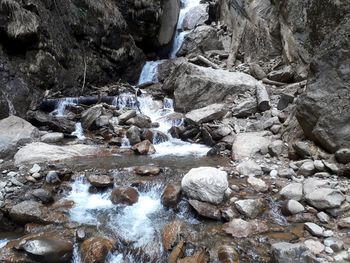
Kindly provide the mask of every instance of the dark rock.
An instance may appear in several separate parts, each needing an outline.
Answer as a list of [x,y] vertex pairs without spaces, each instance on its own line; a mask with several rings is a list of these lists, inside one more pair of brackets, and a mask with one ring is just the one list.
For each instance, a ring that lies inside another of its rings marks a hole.
[[201,136],[203,141],[205,145],[210,146],[214,146],[215,144],[215,142],[212,137],[209,131],[208,132],[209,128],[205,127],[203,127],[199,130],[201,131]]
[[139,195],[136,189],[131,187],[127,187],[129,188],[117,188],[112,191],[111,196],[111,201],[115,204],[131,205],[135,204],[138,200]]
[[140,135],[141,135],[141,131],[138,127],[134,126],[132,126],[127,130],[126,135],[131,145],[134,145],[141,142]]
[[335,153],[335,157],[339,163],[346,164],[350,162],[350,149],[348,148],[342,148],[344,149],[340,149]]
[[217,220],[221,220],[221,213],[219,209],[214,205],[208,203],[202,202],[196,200],[190,199],[188,202],[200,216],[211,219]]
[[159,174],[160,172],[160,168],[155,166],[139,166],[134,169],[134,170],[136,174],[143,176],[150,176],[148,175],[154,176]]
[[166,207],[173,208],[177,208],[177,206],[180,200],[181,194],[181,188],[179,185],[169,184],[165,187],[165,188],[161,196],[161,200],[162,204]]
[[40,188],[41,189],[37,189],[32,192],[32,195],[40,201],[45,204],[47,204],[53,202],[53,196],[51,192],[47,190]]
[[294,77],[295,73],[291,66],[286,66],[280,69],[271,71],[267,76],[269,79],[275,81],[284,83],[288,83],[292,82]]
[[114,184],[113,183],[113,182],[109,176],[105,175],[89,175],[87,178],[90,184],[98,188],[103,188],[108,187]]
[[126,123],[126,124],[131,125],[138,126],[136,127],[143,128],[150,128],[152,127],[152,123],[150,118],[148,116],[141,114],[140,114],[136,116],[127,120]]
[[82,112],[81,119],[82,127],[85,129],[89,129],[94,127],[92,127],[96,122],[96,121],[103,113],[103,106],[101,105],[96,105]]
[[146,140],[143,141],[133,146],[132,149],[135,153],[142,155],[146,155],[155,153],[156,151],[153,145],[150,141]]
[[67,117],[60,117],[51,115],[41,111],[29,111],[27,114],[29,120],[36,125],[47,126],[54,131],[66,133],[70,134],[71,133],[75,130],[75,122],[66,118]]
[[279,110],[283,110],[288,107],[289,104],[293,103],[295,97],[291,95],[284,93],[283,92],[280,96],[280,98],[277,105],[277,109]]
[[49,171],[47,175],[46,176],[46,182],[50,184],[55,184],[60,182],[60,180],[59,173],[56,171]]

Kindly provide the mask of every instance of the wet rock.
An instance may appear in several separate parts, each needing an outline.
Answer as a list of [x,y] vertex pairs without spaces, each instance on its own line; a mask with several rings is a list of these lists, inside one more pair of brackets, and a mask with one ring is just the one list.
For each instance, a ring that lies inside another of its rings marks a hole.
[[292,199],[298,201],[299,201],[302,199],[303,193],[303,185],[300,183],[293,183],[284,187],[280,192],[280,194],[283,198],[288,199]]
[[49,171],[47,175],[46,176],[46,182],[49,184],[55,184],[60,182],[60,180],[59,173],[56,171]]
[[325,247],[321,242],[314,240],[310,239],[305,241],[304,242],[305,246],[316,255],[319,254],[324,251]]
[[190,199],[188,202],[200,216],[207,218],[216,220],[220,220],[221,218],[221,213],[219,209],[215,206],[211,204],[203,202],[201,202],[197,200]]
[[175,246],[181,239],[181,235],[180,235],[184,226],[185,225],[181,222],[182,221],[176,220],[165,225],[163,229],[162,230],[162,243],[164,247],[164,249],[169,251],[172,250]]
[[113,183],[113,182],[109,176],[105,175],[89,175],[87,178],[88,182],[92,185],[98,188],[103,188],[108,187],[114,184]]
[[11,217],[14,221],[22,223],[35,222],[41,223],[43,221],[42,219],[43,215],[42,206],[40,203],[33,201],[24,201],[12,207],[9,213]]
[[100,237],[93,237],[84,241],[81,245],[81,255],[84,263],[101,263],[105,262],[107,256],[110,251],[111,253],[114,249],[114,243],[112,240]]
[[54,133],[50,133],[46,134],[41,137],[41,141],[45,143],[56,143],[62,141],[64,139],[64,135],[65,134],[56,132]]
[[251,176],[247,178],[247,183],[252,186],[255,191],[260,192],[266,192],[268,191],[268,187],[266,183],[261,179]]
[[40,111],[29,111],[27,114],[28,118],[32,123],[36,123],[37,125],[46,126],[50,128],[52,130],[58,132],[70,134],[70,133],[74,132],[75,128],[75,122],[71,120],[66,117],[60,116],[55,116],[51,114]]
[[209,251],[208,251],[205,249],[200,249],[194,253],[194,255],[186,257],[177,261],[177,263],[209,263],[210,257]]
[[159,174],[160,172],[160,168],[155,166],[138,166],[140,167],[136,167],[134,170],[137,175],[146,176],[154,176]]
[[240,103],[234,107],[232,111],[233,115],[234,116],[238,118],[244,118],[248,117],[257,112],[257,103],[256,99],[252,99]]
[[97,148],[93,146],[84,145],[80,144],[72,145],[59,146],[46,144],[41,142],[39,143],[32,143],[27,145],[22,148],[14,155],[15,165],[29,164],[36,163],[43,163],[57,161],[61,161],[67,159],[73,158],[74,157],[87,156],[95,154],[99,151]]
[[292,215],[304,212],[305,210],[304,206],[302,204],[295,200],[290,200],[286,202],[285,207],[281,210],[285,212],[283,213],[287,215]]
[[72,257],[73,253],[73,244],[64,237],[59,234],[61,233],[50,232],[46,233],[42,233],[31,235],[26,236],[20,239],[18,245],[15,247],[19,250],[22,250],[29,254],[33,258],[40,262],[65,263],[70,261]]
[[309,253],[310,253],[308,249],[304,244],[298,243],[294,244],[285,242],[279,242],[281,243],[276,243],[272,245],[272,253],[274,262],[279,263],[294,263],[296,262],[301,263],[305,263],[309,262]]
[[18,146],[38,140],[40,136],[38,129],[33,126],[28,122],[18,117],[14,116],[11,116],[4,119],[0,120],[0,158],[9,157],[16,150]]
[[141,142],[136,144],[132,147],[132,150],[136,153],[142,155],[147,155],[155,153],[156,151],[153,145],[150,141],[146,140],[145,140]]
[[268,147],[269,152],[271,156],[279,156],[283,153],[286,148],[283,141],[281,140],[275,140],[277,141],[273,141]]
[[305,229],[309,231],[313,236],[322,237],[323,235],[324,229],[316,224],[311,222],[308,222],[304,224]]
[[129,188],[117,188],[112,191],[111,196],[111,200],[113,204],[133,205],[134,204],[138,201],[139,195],[136,189],[131,187],[127,187]]
[[329,188],[320,188],[308,193],[305,197],[305,199],[309,204],[318,209],[322,209],[335,208],[340,206],[341,204],[345,199],[344,195],[338,190]]
[[249,218],[253,219],[257,217],[264,212],[265,206],[264,202],[262,200],[258,199],[249,199],[245,200],[241,200],[237,201],[234,203],[236,208],[240,213]]
[[248,236],[266,232],[268,231],[268,226],[263,222],[256,220],[249,221],[245,221],[241,219],[233,219],[233,220],[229,222],[224,224],[223,229],[226,233],[231,235],[234,237],[239,238],[248,237]]
[[183,190],[186,195],[191,198],[210,203],[217,204],[222,203],[226,189],[228,188],[227,173],[218,169],[210,167],[200,167],[191,169],[183,178],[181,184]]
[[236,168],[240,175],[249,176],[258,176],[263,174],[261,167],[252,160],[247,160],[249,161],[244,161],[239,164]]
[[168,263],[177,263],[179,258],[182,258],[184,255],[185,246],[185,242],[181,240],[175,247],[170,254],[168,258]]
[[348,148],[341,148],[343,149],[339,149],[335,154],[335,157],[339,163],[346,164],[350,162],[350,149]]
[[208,19],[209,15],[207,9],[208,9],[208,5],[206,4],[201,4],[199,5],[194,7],[189,10],[186,14],[184,18],[182,26],[183,30],[191,30],[200,25],[203,25]]
[[238,263],[239,261],[239,257],[238,252],[231,246],[227,245],[223,245],[218,248],[218,258],[220,263]]
[[162,204],[166,207],[172,208],[176,208],[180,200],[181,194],[181,186],[172,184],[168,184],[165,188],[161,196],[161,200]]
[[190,111],[190,112],[185,115],[186,118],[191,121],[199,124],[212,121],[213,120],[219,120],[225,115],[227,111],[225,109],[225,104],[212,104],[208,106],[206,106],[206,107]]
[[[198,66],[188,63],[183,63],[177,67],[175,71],[165,82],[162,89],[170,93],[174,92],[175,104],[175,110],[182,112],[187,112],[194,109],[198,109],[214,103],[222,103],[225,97],[229,95],[241,94],[246,91],[255,91],[258,81],[249,75],[243,73],[212,69]],[[193,88],[188,89],[188,85]]]
[[141,137],[141,132],[140,128],[139,128],[135,126],[132,126],[127,130],[126,135],[131,145],[133,145],[137,144],[141,142],[140,135]]
[[35,190],[32,193],[33,196],[43,203],[46,204],[53,202],[53,196],[51,192],[47,190],[40,188]]
[[96,121],[103,113],[103,105],[98,104],[84,111],[81,115],[81,119],[82,127],[85,129],[90,129]]
[[298,175],[309,176],[313,175],[315,172],[315,167],[313,162],[312,161],[308,161],[304,163],[303,163],[301,167],[300,167],[298,171]]
[[126,124],[136,126],[142,129],[143,128],[150,128],[152,127],[152,123],[151,119],[148,116],[141,114],[138,115],[126,121]]
[[135,110],[129,110],[125,112],[119,116],[118,115],[118,119],[121,125],[122,124],[123,124],[130,119],[136,116],[137,115]]

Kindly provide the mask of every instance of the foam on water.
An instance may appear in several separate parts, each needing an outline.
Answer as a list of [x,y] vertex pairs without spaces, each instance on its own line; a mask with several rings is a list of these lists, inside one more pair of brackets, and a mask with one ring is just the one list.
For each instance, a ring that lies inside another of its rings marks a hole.
[[82,122],[77,122],[75,125],[75,131],[73,132],[72,133],[73,136],[75,136],[80,140],[84,140],[85,138],[83,130],[81,123]]
[[0,239],[0,248],[4,248],[2,247],[6,246],[6,244],[10,241],[6,239],[2,239],[1,241]]
[[140,85],[149,82],[157,82],[158,80],[158,67],[162,62],[162,60],[158,60],[156,61],[147,61],[142,70],[141,74],[139,78],[138,85]]
[[71,105],[75,105],[78,104],[78,98],[64,98],[59,100],[56,110],[53,112],[59,117],[63,117],[65,112],[66,107]]

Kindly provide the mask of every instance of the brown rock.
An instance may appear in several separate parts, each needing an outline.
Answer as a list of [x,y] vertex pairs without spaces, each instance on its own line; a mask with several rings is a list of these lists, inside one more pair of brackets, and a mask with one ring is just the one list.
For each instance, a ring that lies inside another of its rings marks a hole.
[[217,206],[204,202],[203,202],[196,200],[190,199],[189,202],[190,204],[199,215],[203,217],[212,219],[216,220],[220,220],[221,218],[221,213]]
[[89,175],[88,178],[87,178],[90,184],[98,188],[102,188],[107,187],[113,185],[113,183],[110,177],[106,175]]
[[249,221],[245,221],[241,219],[234,219],[228,223],[224,224],[223,229],[226,233],[231,235],[234,237],[248,237],[248,236],[266,232],[268,231],[268,226],[263,222],[256,220]]
[[162,204],[166,207],[172,208],[176,208],[178,203],[180,199],[181,193],[181,188],[179,185],[169,184],[165,187],[165,188],[162,194],[161,199]]
[[138,200],[139,195],[136,189],[132,187],[128,187],[126,188],[117,188],[112,191],[111,196],[111,200],[113,204],[134,205]]
[[160,172],[160,168],[155,166],[151,166],[149,165],[147,166],[140,166],[135,168],[135,173],[142,176],[147,176],[152,175],[150,176],[158,175]]
[[146,155],[155,153],[156,151],[152,143],[148,140],[145,140],[141,142],[136,144],[132,147],[132,150],[136,153],[142,155]]
[[239,256],[236,250],[231,246],[225,245],[223,245],[219,247],[218,252],[218,256],[219,262],[224,263],[239,263]]
[[168,258],[168,262],[166,263],[177,263],[177,260],[182,257],[183,257],[184,253],[184,241],[180,241],[172,251]]
[[208,263],[210,258],[209,253],[208,251],[204,249],[200,249],[200,250],[196,252],[193,256],[186,257],[177,261],[177,263]]
[[171,222],[164,226],[164,227],[162,230],[162,241],[164,249],[170,251],[180,240],[180,234],[184,226],[183,222],[179,221],[180,220],[176,220],[172,222]]
[[111,240],[100,237],[93,237],[84,241],[81,246],[81,255],[84,263],[104,263],[108,253],[114,249],[114,242]]

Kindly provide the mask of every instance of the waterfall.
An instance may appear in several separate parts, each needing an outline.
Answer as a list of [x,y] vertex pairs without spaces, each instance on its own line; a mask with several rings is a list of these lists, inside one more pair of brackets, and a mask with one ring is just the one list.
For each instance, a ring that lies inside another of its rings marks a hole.
[[82,122],[77,122],[75,125],[75,129],[74,133],[73,131],[71,135],[75,136],[80,140],[84,140],[85,138],[83,130],[81,123]]
[[61,117],[63,117],[65,112],[65,110],[67,106],[74,105],[78,104],[79,101],[78,98],[64,98],[59,100],[56,110],[53,112],[56,116]]
[[147,61],[143,68],[139,79],[138,84],[139,85],[149,82],[157,82],[158,80],[158,67],[163,61],[161,60],[157,60],[159,61]]

